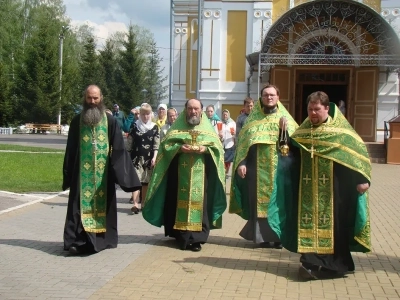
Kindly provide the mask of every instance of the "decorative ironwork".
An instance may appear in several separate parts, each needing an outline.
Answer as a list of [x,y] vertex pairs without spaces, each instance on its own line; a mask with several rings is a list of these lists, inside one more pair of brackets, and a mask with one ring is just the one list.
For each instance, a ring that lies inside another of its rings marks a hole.
[[355,1],[339,0],[321,0],[304,3],[292,9],[286,13],[271,27],[264,41],[261,53],[261,64],[308,65],[354,65],[400,67],[399,57],[400,47],[399,39],[393,29],[379,14],[369,7]]
[[314,72],[305,72],[299,74],[298,82],[322,82],[333,83],[331,82],[340,83],[347,83],[349,80],[348,75],[344,73],[332,73],[326,72],[322,73]]
[[395,68],[400,67],[400,57],[397,55],[366,55],[336,54],[332,55],[322,54],[270,54],[264,53],[260,55],[261,61],[260,60],[261,65],[332,65],[339,65],[344,66],[348,65],[363,66],[383,66]]

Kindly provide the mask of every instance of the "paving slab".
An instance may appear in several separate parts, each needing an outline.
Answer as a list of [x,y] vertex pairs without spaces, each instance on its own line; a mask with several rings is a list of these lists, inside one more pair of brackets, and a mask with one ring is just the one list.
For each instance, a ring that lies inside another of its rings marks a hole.
[[[131,215],[128,200],[130,195],[121,191],[117,191],[118,201],[119,246],[115,249],[106,250],[94,255],[79,257],[70,256],[62,247],[62,235],[66,211],[67,195],[60,195],[54,198],[44,195],[39,202],[37,197],[31,197],[33,204],[16,209],[0,215],[0,299],[400,299],[400,231],[398,202],[400,166],[374,164],[370,200],[373,251],[369,253],[353,253],[357,271],[343,278],[305,282],[298,278],[299,255],[283,250],[258,248],[253,244],[240,238],[238,234],[246,222],[237,216],[225,213],[223,217],[223,229],[212,231],[209,240],[200,253],[177,250],[174,240],[164,237],[163,229],[152,226],[143,220],[142,215]],[[23,203],[27,201],[9,196],[6,203]]]

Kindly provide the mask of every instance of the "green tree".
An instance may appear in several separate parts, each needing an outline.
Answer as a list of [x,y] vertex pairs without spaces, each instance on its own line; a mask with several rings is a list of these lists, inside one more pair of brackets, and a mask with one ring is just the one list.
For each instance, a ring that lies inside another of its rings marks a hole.
[[53,10],[49,7],[43,5],[41,6],[32,8],[29,12],[32,16],[33,22],[35,23],[25,41],[23,62],[19,70],[18,86],[17,87],[19,102],[18,108],[22,121],[26,122],[55,123],[57,119],[59,99],[59,77],[58,54],[58,41],[56,38],[61,27],[60,22]]
[[80,62],[82,53],[84,48],[73,28],[69,28],[65,33],[64,37],[63,50],[62,82],[62,93],[61,97],[62,111],[61,115],[62,117],[62,124],[69,124],[76,112],[79,111],[82,103],[82,94],[81,81]]
[[13,103],[11,95],[10,87],[9,72],[6,68],[4,64],[0,60],[0,126],[10,126],[12,121],[13,113]]
[[[92,46],[88,47],[87,40],[94,40],[93,28],[86,24],[76,27],[70,26],[68,30],[65,33],[64,46],[62,75],[62,124],[69,124],[75,114],[81,110],[83,99],[83,91],[89,83],[83,80],[83,72],[90,72],[87,69],[83,70],[83,68],[90,68],[90,63],[85,65],[81,59],[85,57],[90,61],[89,56],[97,53],[92,50]],[[87,48],[89,48],[89,55],[87,52]]]
[[23,51],[21,45],[22,41],[21,37],[22,31],[22,25],[20,16],[22,9],[22,5],[21,1],[5,0],[0,1],[0,25],[0,104],[0,126],[7,126],[14,122],[14,116],[16,113],[14,102],[15,100],[14,96],[16,76],[15,69],[16,66],[19,62]]
[[105,45],[103,49],[99,51],[99,62],[102,69],[102,73],[104,76],[104,82],[103,93],[104,101],[107,107],[112,107],[113,103],[117,102],[118,88],[116,78],[118,67],[117,55],[116,51],[117,51],[115,42],[111,39],[107,39]]
[[143,95],[141,92],[144,87],[144,73],[143,69],[144,59],[142,52],[138,46],[137,37],[133,29],[133,26],[130,26],[127,34],[127,40],[122,43],[124,49],[120,50],[119,69],[117,76],[117,80],[119,81],[118,102],[124,111],[128,111],[131,107],[139,105],[143,102]]
[[84,48],[84,52],[82,56],[81,67],[81,90],[83,90],[89,85],[94,84],[98,85],[103,90],[104,83],[103,76],[99,61],[99,58],[96,52],[96,45],[94,37],[89,37],[86,41]]
[[149,104],[151,104],[153,108],[157,107],[160,102],[166,97],[166,93],[168,86],[164,85],[167,78],[167,76],[163,76],[165,68],[161,67],[161,58],[155,42],[154,40],[150,46],[149,54],[146,59],[145,80],[145,87],[148,92],[147,97]]

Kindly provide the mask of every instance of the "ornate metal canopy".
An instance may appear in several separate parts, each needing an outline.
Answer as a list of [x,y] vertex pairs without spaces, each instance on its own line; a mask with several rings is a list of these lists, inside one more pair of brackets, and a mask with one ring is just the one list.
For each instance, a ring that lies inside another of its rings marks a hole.
[[275,65],[345,65],[368,66],[385,66],[392,69],[400,67],[400,44],[399,39],[392,26],[371,8],[359,2],[346,0],[320,0],[305,3],[295,7],[286,13],[271,27],[266,36],[261,50],[259,63],[261,67]]

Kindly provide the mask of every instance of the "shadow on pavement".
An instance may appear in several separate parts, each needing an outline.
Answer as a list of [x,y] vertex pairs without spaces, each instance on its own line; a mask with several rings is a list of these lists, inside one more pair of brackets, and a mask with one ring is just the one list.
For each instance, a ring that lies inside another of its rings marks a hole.
[[46,205],[53,206],[57,206],[66,207],[68,205],[67,202],[63,203],[59,202],[54,202],[44,201],[41,203]]
[[[44,252],[51,255],[57,256],[61,256],[65,257],[70,256],[69,252],[64,250],[62,241],[57,242],[49,241],[43,241],[24,239],[0,239],[0,245],[7,245],[15,247],[22,247],[40,251]],[[174,242],[174,240],[163,240],[164,234],[156,234],[151,236],[141,235],[119,235],[119,244],[143,244],[166,247],[172,248],[176,248],[175,244],[170,242]],[[81,255],[82,256],[86,256],[89,254]]]
[[157,246],[171,248],[177,248],[176,244],[175,239],[169,238],[164,236],[164,234],[155,234],[151,235],[119,235],[119,244],[144,244]]
[[241,259],[231,258],[216,257],[206,256],[202,256],[198,257],[188,257],[178,261],[178,260],[172,261],[176,263],[181,266],[188,263],[191,264],[196,263],[210,266],[216,268],[249,271],[256,271],[263,272],[286,278],[288,280],[297,282],[299,281],[303,281],[298,275],[298,260],[293,259],[293,260],[285,262],[284,264],[278,259],[275,261],[263,261],[245,258]]
[[6,245],[18,247],[22,247],[37,250],[56,256],[62,256],[64,257],[69,256],[69,253],[63,249],[63,242],[40,241],[36,240],[20,239],[0,239],[0,245]]

